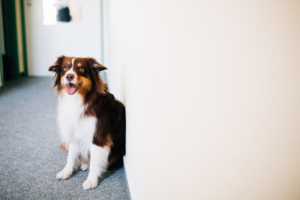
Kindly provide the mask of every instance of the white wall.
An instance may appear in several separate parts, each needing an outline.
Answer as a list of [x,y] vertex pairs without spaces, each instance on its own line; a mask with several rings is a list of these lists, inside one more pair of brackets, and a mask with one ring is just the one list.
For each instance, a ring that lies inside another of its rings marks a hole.
[[63,55],[81,57],[93,57],[100,61],[101,61],[101,36],[100,1],[97,0],[81,1],[81,23],[60,23],[53,25],[43,25],[43,10],[42,1],[38,0],[32,0],[32,5],[28,6],[26,1],[24,1],[25,7],[26,40],[27,45],[28,67],[28,73],[32,76],[53,76],[53,73],[49,72],[48,71],[49,66],[54,63],[58,56]]
[[125,19],[128,18],[126,11],[127,6],[128,3],[124,1],[118,1],[102,0],[104,9],[103,10],[103,23],[104,33],[103,31],[104,39],[104,64],[108,69],[106,72],[107,74],[109,90],[114,94],[116,98],[120,100],[124,103],[125,101],[125,87],[124,83],[125,77],[125,64],[127,58],[125,57],[127,44],[126,45],[127,39],[126,34],[128,30],[126,29],[127,23],[125,23]]
[[111,0],[105,4],[106,16],[107,46],[110,90],[122,99],[124,81],[122,78],[125,72],[125,98],[127,113],[127,154],[125,158],[125,164],[132,200],[217,199],[227,200],[240,199],[261,199],[265,200],[300,199],[300,55],[300,1],[287,0],[245,1],[234,0],[226,1],[217,0],[213,1],[178,1],[157,0],[147,1],[129,0],[125,2],[120,0]]

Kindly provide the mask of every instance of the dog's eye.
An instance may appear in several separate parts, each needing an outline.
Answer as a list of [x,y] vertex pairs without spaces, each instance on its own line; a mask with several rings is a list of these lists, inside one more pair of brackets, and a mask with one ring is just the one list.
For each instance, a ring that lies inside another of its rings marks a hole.
[[83,68],[79,68],[80,73],[81,72],[84,72],[84,69]]
[[66,67],[64,67],[63,70],[66,71],[69,69]]

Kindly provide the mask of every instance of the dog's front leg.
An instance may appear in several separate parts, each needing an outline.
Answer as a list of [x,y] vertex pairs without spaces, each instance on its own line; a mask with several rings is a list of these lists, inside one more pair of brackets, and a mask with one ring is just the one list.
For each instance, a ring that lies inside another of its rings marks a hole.
[[72,175],[74,166],[77,158],[78,156],[79,149],[78,144],[72,143],[70,143],[69,146],[69,150],[68,154],[67,163],[64,169],[58,173],[57,172],[57,176],[56,176],[58,180],[61,179],[68,179]]
[[85,190],[91,189],[96,187],[98,183],[98,178],[104,171],[105,173],[108,163],[108,158],[110,150],[110,149],[108,146],[102,147],[92,144],[91,143],[90,151],[91,155],[90,156],[90,171],[87,179],[83,184],[84,191]]

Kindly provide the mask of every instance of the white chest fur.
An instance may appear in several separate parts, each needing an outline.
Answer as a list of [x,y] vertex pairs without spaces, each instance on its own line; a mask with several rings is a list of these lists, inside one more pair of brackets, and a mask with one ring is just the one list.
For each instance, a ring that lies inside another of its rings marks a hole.
[[92,142],[95,131],[96,124],[97,120],[95,117],[85,117],[84,112],[85,108],[83,104],[83,100],[81,96],[76,93],[74,95],[70,95],[66,94],[63,96],[59,97],[58,110],[58,123],[62,138],[62,142],[66,144],[75,143],[79,144],[82,153],[85,154],[86,151],[89,151],[89,147]]

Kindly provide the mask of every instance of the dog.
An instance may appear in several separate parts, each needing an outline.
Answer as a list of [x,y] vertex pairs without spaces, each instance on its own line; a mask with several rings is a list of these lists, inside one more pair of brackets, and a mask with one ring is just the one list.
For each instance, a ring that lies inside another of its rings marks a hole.
[[123,157],[125,154],[125,131],[126,127],[125,108],[123,104],[115,99],[114,95],[110,94],[107,86],[101,79],[99,72],[108,69],[93,58],[80,58],[60,56],[53,65],[49,66],[49,71],[55,72],[53,87],[55,87],[58,95],[58,112],[57,119],[63,147],[67,148],[68,152],[67,163],[63,170],[56,175],[57,180],[70,178],[78,163],[81,162],[81,169],[85,170],[89,168],[89,173],[87,178],[83,185],[84,190],[93,189],[98,185],[98,177],[108,169],[123,166]]

